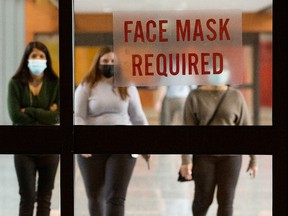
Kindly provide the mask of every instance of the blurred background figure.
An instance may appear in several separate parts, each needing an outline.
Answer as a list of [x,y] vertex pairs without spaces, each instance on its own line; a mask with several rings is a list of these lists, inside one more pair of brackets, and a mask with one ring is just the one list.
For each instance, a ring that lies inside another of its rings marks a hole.
[[161,125],[181,125],[183,120],[183,116],[184,104],[187,96],[192,88],[192,87],[185,85],[174,85],[172,86],[163,86],[159,87],[158,92],[156,96],[155,109],[159,115],[160,126]]

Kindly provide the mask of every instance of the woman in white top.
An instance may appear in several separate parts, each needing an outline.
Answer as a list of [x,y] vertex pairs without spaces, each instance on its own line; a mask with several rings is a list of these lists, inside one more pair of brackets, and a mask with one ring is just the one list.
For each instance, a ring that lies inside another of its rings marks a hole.
[[99,50],[88,74],[77,88],[75,94],[75,124],[78,125],[147,125],[147,120],[142,108],[138,92],[135,86],[123,87],[113,87],[114,75],[114,71],[117,67],[114,67],[114,61],[116,61],[115,55],[110,47],[104,47]]
[[[142,108],[138,92],[135,86],[125,87],[113,87],[114,75],[114,65],[116,58],[114,53],[110,47],[102,47],[97,54],[90,70],[88,74],[77,88],[75,94],[75,125],[147,125],[148,123]],[[137,159],[128,154],[82,154],[77,157],[81,174],[83,178],[89,205],[90,216],[124,216],[124,208],[126,195],[129,182]]]

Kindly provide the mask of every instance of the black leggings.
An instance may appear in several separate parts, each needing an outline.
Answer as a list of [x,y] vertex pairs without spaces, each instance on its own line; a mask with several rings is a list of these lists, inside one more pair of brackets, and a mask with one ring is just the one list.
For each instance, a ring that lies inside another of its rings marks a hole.
[[83,178],[88,201],[90,216],[124,216],[124,209],[127,190],[132,174],[136,161],[136,159],[127,154],[118,155],[110,154],[94,154],[89,158],[85,158],[79,154],[77,157],[79,166],[81,174]]
[[[21,197],[20,202],[19,216],[32,216],[34,208],[34,203],[37,202],[37,216],[49,216],[50,210],[52,191],[54,187],[54,182],[59,161],[59,155],[15,155],[14,160],[19,187],[19,193]],[[38,185],[36,182],[36,175],[38,171]]]
[[195,182],[195,191],[193,204],[192,209],[194,216],[205,216],[213,200],[214,192],[217,185],[217,195],[218,207],[217,216],[232,216],[233,212],[233,204],[236,186],[238,181],[241,166],[242,162],[242,155],[230,156],[219,156],[199,155],[195,155],[193,166],[193,174]]

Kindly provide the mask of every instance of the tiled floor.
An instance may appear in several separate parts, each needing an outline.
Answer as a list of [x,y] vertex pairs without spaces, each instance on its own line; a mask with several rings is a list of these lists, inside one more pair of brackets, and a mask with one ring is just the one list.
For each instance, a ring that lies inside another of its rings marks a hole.
[[[145,161],[140,157],[138,158],[131,182],[129,186],[126,203],[126,216],[191,216],[191,204],[193,197],[193,182],[189,182],[181,183],[177,182],[177,174],[180,163],[180,155],[155,155],[151,164],[151,170],[148,170]],[[234,216],[272,216],[272,156],[258,156],[259,171],[256,179],[250,179],[249,175],[245,172],[248,164],[249,156],[245,155],[243,158],[243,164],[239,181],[235,200],[234,211]],[[87,216],[87,199],[84,190],[81,176],[76,163],[75,184],[75,216]],[[210,209],[208,215],[215,216],[217,207],[215,200]]]

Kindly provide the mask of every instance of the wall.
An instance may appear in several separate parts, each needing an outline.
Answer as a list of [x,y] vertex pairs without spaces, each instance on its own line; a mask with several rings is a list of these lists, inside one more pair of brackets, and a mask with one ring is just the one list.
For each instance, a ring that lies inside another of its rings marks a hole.
[[272,56],[273,51],[272,42],[272,35],[268,34],[262,34],[260,38],[259,55],[259,60],[261,63],[259,67],[259,71],[261,79],[260,82],[260,90],[261,94],[260,101],[261,105],[265,107],[272,107],[272,101],[273,97],[272,92],[272,79],[273,75],[272,70],[272,65],[273,61]]
[[[113,30],[113,19],[112,14],[106,13],[108,14],[75,14],[75,33],[96,32],[112,32]],[[245,32],[272,32],[272,14],[270,13],[243,13],[242,18],[242,31]]]
[[26,44],[31,41],[36,40],[36,39],[44,43],[47,47],[50,53],[52,61],[52,66],[58,75],[59,73],[59,35],[58,37],[59,19],[58,8],[51,4],[49,0],[26,0],[25,9],[26,14],[25,25],[26,30],[25,31],[25,40]]
[[49,2],[49,0],[26,0],[25,9],[26,14],[25,25],[26,29],[25,34],[25,39],[26,43],[27,43],[34,39],[35,34],[38,33],[53,33],[58,32],[59,21],[58,17],[58,9]]
[[22,51],[24,48],[24,42],[25,38],[24,31],[25,33],[24,26],[25,14],[23,9],[24,7],[24,1],[14,0],[1,0],[0,3],[0,72],[1,76],[0,83],[0,96],[1,100],[0,105],[0,125],[10,125],[11,123],[10,119],[8,115],[7,106],[6,99],[7,101],[7,95],[8,83],[10,79],[15,72],[22,56]]

